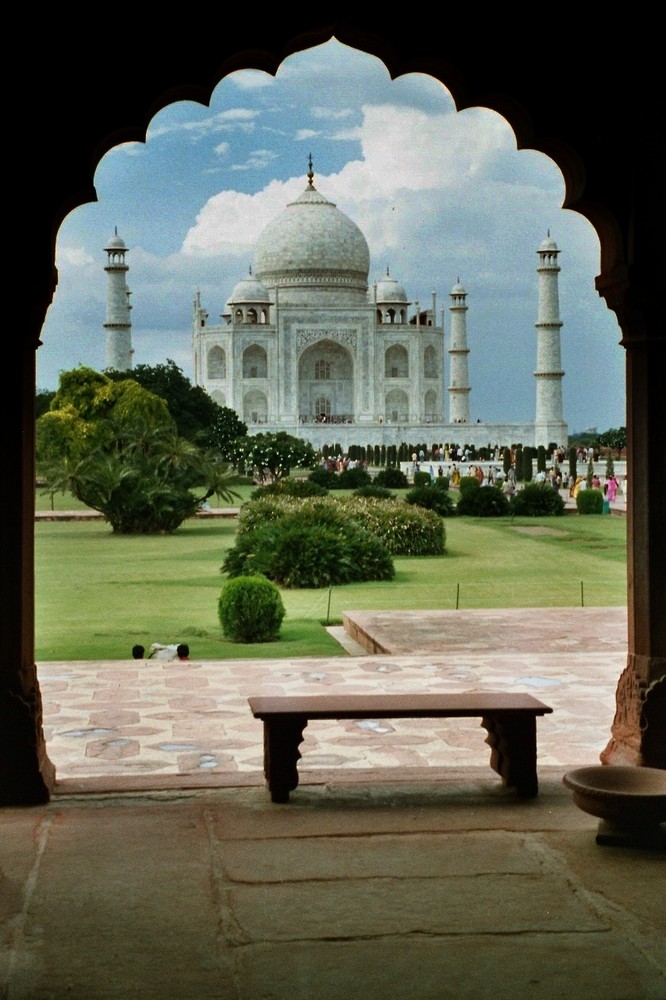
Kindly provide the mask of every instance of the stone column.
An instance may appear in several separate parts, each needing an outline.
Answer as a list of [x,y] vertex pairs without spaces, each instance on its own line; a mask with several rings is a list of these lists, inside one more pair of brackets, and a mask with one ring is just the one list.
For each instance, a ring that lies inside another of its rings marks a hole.
[[616,693],[616,713],[611,729],[611,739],[599,757],[604,764],[666,767],[666,519],[664,512],[666,493],[666,460],[664,456],[664,430],[666,426],[666,394],[663,383],[666,346],[662,316],[657,315],[657,289],[644,287],[635,266],[631,275],[631,290],[612,288],[603,293],[619,315],[626,354],[627,425],[628,639],[627,665],[618,682]]
[[34,466],[35,352],[46,309],[35,288],[24,335],[14,338],[15,353],[12,362],[12,377],[6,379],[3,394],[3,463],[5,482],[3,493],[3,515],[0,521],[2,536],[2,597],[0,609],[0,805],[35,804],[48,801],[55,779],[55,768],[47,756],[42,725],[42,705],[36,670],[34,648],[34,566],[35,470]]

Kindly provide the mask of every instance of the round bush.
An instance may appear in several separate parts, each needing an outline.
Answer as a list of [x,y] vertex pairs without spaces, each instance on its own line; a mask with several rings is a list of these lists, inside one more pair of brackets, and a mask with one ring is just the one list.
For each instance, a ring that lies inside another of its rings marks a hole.
[[344,517],[342,511],[333,509],[327,521],[317,521],[300,512],[295,512],[238,536],[236,545],[227,553],[222,569],[233,577],[254,573],[261,573],[270,580],[287,588],[319,588],[332,585],[370,580],[388,580],[394,577],[394,566],[388,549],[377,537],[354,520]]
[[263,495],[256,499],[252,499],[242,505],[236,523],[238,536],[262,525],[267,522],[276,520],[291,512],[301,501],[285,494],[281,495],[269,494]]
[[465,489],[460,497],[457,507],[457,513],[464,516],[481,517],[496,517],[507,516],[510,512],[510,505],[508,499],[499,488],[492,486],[480,487],[477,483],[478,488]]
[[400,489],[407,488],[409,484],[407,477],[403,471],[397,467],[389,466],[379,471],[373,480],[376,485],[390,489]]
[[313,483],[322,487],[327,490],[337,488],[337,473],[331,470],[321,467],[311,470],[308,476],[308,480]]
[[285,477],[265,486],[260,487],[251,494],[250,501],[269,495],[300,497],[323,496],[327,495],[327,489],[310,478],[306,479],[300,479]]
[[601,490],[594,488],[588,488],[578,492],[576,499],[576,505],[579,514],[603,514],[603,504],[604,496]]
[[413,484],[416,488],[428,486],[431,482],[431,478],[429,472],[421,471],[416,471],[413,476]]
[[390,501],[371,498],[365,499],[349,497],[334,500],[348,519],[355,520],[367,530],[380,539],[392,555],[421,556],[440,555],[445,552],[446,537],[444,520],[434,511],[406,504],[401,500]]
[[516,493],[511,497],[510,504],[511,513],[517,516],[535,517],[540,516],[563,515],[565,508],[565,503],[557,490],[547,483],[538,483],[534,482],[528,484],[521,490]]
[[439,516],[444,517],[456,515],[457,510],[456,505],[448,492],[442,489],[438,489],[431,485],[410,489],[404,499],[407,504],[419,506],[436,512]]
[[263,576],[241,576],[227,582],[221,592],[218,602],[218,616],[224,635],[232,641],[246,643],[259,643],[277,640],[285,612],[284,605],[279,591],[276,585]]
[[360,487],[370,485],[373,480],[366,468],[362,466],[344,469],[338,474],[339,489],[356,489]]
[[469,492],[475,491],[481,488],[478,479],[473,475],[466,475],[461,476],[459,483],[459,489],[461,496],[461,498]]
[[354,496],[362,498],[371,498],[391,500],[395,500],[396,496],[387,488],[372,483],[372,484],[366,486],[360,487],[354,491]]

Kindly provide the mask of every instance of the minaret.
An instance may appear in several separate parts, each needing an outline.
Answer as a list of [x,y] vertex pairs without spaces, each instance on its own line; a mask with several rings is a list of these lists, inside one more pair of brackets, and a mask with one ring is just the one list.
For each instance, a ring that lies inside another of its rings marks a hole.
[[561,367],[560,332],[562,325],[559,314],[558,277],[560,269],[558,262],[559,249],[549,234],[538,249],[539,263],[537,268],[538,278],[538,318],[536,323],[537,337],[537,359],[535,372],[536,388],[535,446],[566,443],[568,434],[563,418],[562,381],[564,374]]
[[119,236],[116,227],[114,235],[105,248],[107,255],[107,264],[105,268],[107,275],[107,289],[106,320],[104,327],[106,331],[105,354],[105,368],[120,371],[128,371],[132,369],[132,354],[130,310],[131,306],[129,301],[130,293],[126,283],[126,275],[129,268],[125,261],[126,246]]
[[469,350],[467,346],[466,315],[467,310],[465,289],[458,281],[450,293],[451,303],[450,309],[451,315],[450,346],[448,352],[450,356],[449,423],[469,423],[469,396],[470,390],[468,368],[468,360]]

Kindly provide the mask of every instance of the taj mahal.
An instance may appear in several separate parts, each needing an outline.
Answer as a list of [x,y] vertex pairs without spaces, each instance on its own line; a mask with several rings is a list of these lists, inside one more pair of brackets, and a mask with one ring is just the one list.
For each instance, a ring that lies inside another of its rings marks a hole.
[[[257,243],[254,269],[236,284],[220,315],[221,322],[211,323],[199,291],[195,293],[192,325],[193,383],[204,388],[219,405],[234,409],[252,433],[283,431],[311,442],[316,449],[337,443],[346,451],[352,446],[399,445],[403,442],[459,442],[479,447],[512,444],[567,446],[568,432],[563,417],[557,245],[549,235],[538,248],[538,314],[536,319],[535,418],[531,424],[471,422],[467,335],[467,292],[459,280],[450,291],[450,324],[445,338],[443,318],[438,326],[436,293],[430,303],[410,302],[403,286],[387,270],[384,278],[369,286],[370,252],[361,229],[315,187],[311,157],[305,191],[264,228]],[[130,309],[124,243],[116,234],[107,246],[106,368],[129,370],[132,366]]]

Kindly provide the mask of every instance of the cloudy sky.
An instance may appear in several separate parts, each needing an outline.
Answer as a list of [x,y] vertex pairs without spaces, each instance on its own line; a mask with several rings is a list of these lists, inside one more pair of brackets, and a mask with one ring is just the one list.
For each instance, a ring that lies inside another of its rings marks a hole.
[[333,41],[287,58],[275,77],[254,70],[235,73],[218,84],[208,108],[188,101],[172,105],[153,118],[146,143],[118,146],[101,161],[95,179],[98,201],[73,211],[60,229],[57,248],[58,288],[44,328],[38,358],[38,388],[55,389],[60,372],[81,365],[104,369],[106,262],[104,247],[116,229],[126,243],[135,364],[158,364],[170,358],[191,378],[191,320],[196,290],[214,323],[236,283],[254,266],[254,247],[263,227],[306,188],[309,154],[314,160],[315,186],[358,224],[370,245],[370,284],[389,271],[405,288],[410,300],[430,306],[433,292],[448,335],[450,290],[459,279],[467,290],[471,420],[521,422],[534,420],[538,247],[549,232],[559,247],[564,413],[571,434],[594,426],[600,431],[625,424],[624,360],[617,321],[593,288],[599,268],[599,243],[593,228],[579,215],[561,208],[565,189],[558,167],[539,152],[516,150],[515,135],[502,117],[481,108],[457,113],[447,89],[430,77],[414,74],[391,81],[381,61]]

